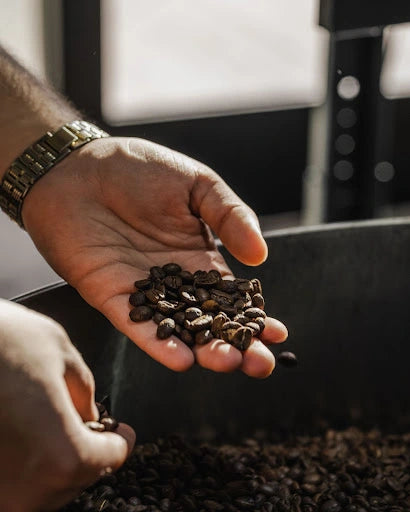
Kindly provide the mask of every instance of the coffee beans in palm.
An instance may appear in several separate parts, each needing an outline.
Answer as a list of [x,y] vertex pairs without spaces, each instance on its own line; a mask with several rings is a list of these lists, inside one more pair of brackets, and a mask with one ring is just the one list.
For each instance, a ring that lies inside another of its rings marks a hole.
[[194,344],[203,345],[215,339],[222,339],[244,352],[249,347],[253,336],[259,336],[265,326],[265,302],[262,292],[261,282],[256,278],[248,280],[243,278],[229,279],[225,278],[215,269],[209,271],[199,270],[191,272],[175,263],[171,262],[161,266],[152,266],[146,278],[135,281],[135,290],[130,296],[129,301],[132,307],[128,317],[134,322],[153,320],[157,325],[157,338],[163,340],[175,335],[190,347]]

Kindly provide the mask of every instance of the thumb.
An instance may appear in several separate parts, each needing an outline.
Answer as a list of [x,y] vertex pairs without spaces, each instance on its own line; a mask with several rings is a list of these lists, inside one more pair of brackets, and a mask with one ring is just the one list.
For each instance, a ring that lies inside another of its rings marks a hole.
[[84,456],[90,473],[86,478],[92,482],[99,478],[104,471],[108,469],[115,471],[121,467],[130,454],[134,445],[136,436],[134,431],[128,424],[120,423],[115,432],[95,432],[86,427],[82,428],[83,436],[83,446],[85,451]]
[[193,203],[193,208],[197,210],[200,216],[211,228],[231,254],[241,262],[247,265],[258,265],[267,259],[267,245],[262,235],[257,217],[253,210],[244,203],[220,177],[213,170],[210,174],[202,175],[198,178],[199,182],[195,188],[192,199]]

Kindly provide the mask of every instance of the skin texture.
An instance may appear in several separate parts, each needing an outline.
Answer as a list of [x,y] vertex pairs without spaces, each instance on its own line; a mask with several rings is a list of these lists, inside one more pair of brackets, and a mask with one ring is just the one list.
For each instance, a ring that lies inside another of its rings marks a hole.
[[119,468],[126,459],[135,441],[135,434],[131,428],[122,423],[117,433],[96,433],[88,429],[83,422],[99,418],[94,401],[94,379],[89,369],[61,326],[47,317],[31,311],[23,306],[0,300],[0,433],[0,450],[2,463],[0,467],[0,485],[1,507],[8,512],[26,512],[53,510],[76,496],[80,490],[98,479],[101,471],[106,467]]
[[229,372],[239,368],[247,374],[257,378],[269,376],[274,367],[274,357],[267,344],[283,341],[287,335],[286,328],[278,320],[268,319],[262,340],[255,340],[244,354],[221,340],[191,350],[176,337],[158,342],[155,335],[155,325],[152,321],[136,324],[127,317],[130,307],[128,300],[135,280],[145,277],[150,267],[173,261],[189,270],[217,268],[225,277],[232,274],[215,244],[214,233],[238,260],[248,265],[258,265],[267,258],[267,249],[255,215],[214,171],[198,162],[166,148],[141,139],[129,138],[111,138],[91,142],[62,161],[36,184],[25,200],[23,219],[28,232],[39,250],[54,269],[79,291],[83,298],[107,317],[117,329],[124,333],[153,358],[175,371],[185,371],[195,362],[214,371]]

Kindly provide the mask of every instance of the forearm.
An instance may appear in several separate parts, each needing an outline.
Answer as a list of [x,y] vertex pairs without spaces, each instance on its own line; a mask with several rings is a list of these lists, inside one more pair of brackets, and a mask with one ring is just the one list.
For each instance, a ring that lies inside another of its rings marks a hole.
[[14,159],[20,155],[24,149],[41,137],[48,131],[54,131],[65,123],[82,117],[77,110],[65,99],[46,84],[41,82],[15,61],[4,49],[0,46],[0,180]]

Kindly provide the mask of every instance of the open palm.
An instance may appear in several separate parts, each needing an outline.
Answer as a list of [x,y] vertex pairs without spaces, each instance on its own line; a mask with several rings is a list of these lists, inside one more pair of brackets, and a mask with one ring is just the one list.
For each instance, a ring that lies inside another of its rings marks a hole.
[[38,182],[26,198],[23,214],[25,225],[36,246],[56,272],[77,289],[86,301],[101,312],[121,331],[152,357],[168,367],[178,371],[186,370],[196,361],[201,365],[215,371],[232,371],[239,368],[250,376],[265,377],[274,369],[274,357],[266,345],[286,339],[287,329],[277,320],[268,317],[261,340],[254,339],[249,349],[244,354],[220,339],[192,350],[176,337],[161,341],[156,338],[156,326],[152,321],[135,324],[129,318],[129,295],[134,289],[134,281],[145,277],[151,266],[174,262],[191,271],[217,269],[224,277],[232,274],[215,244],[214,235],[218,236],[227,249],[240,261],[249,265],[257,265],[266,259],[267,250],[255,215],[217,174],[202,164],[170,149],[140,139],[130,138],[110,138],[92,142],[70,155]]

